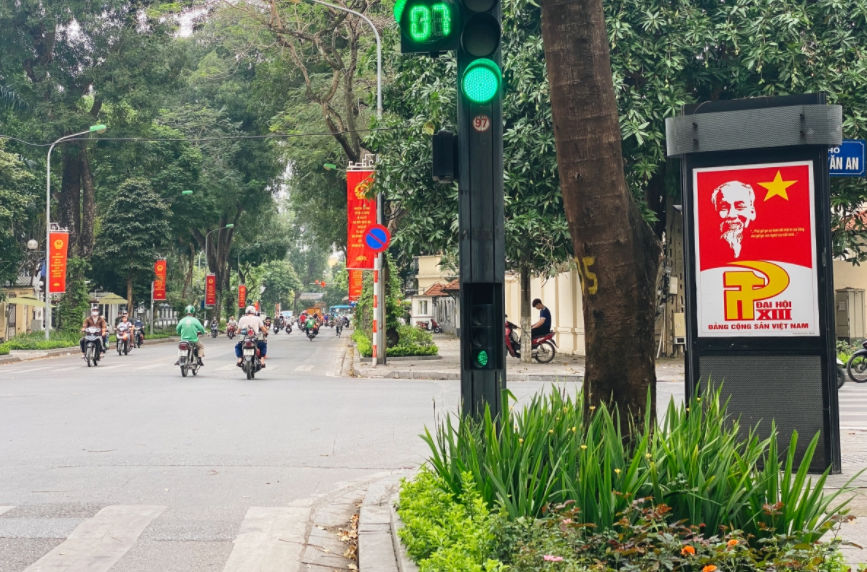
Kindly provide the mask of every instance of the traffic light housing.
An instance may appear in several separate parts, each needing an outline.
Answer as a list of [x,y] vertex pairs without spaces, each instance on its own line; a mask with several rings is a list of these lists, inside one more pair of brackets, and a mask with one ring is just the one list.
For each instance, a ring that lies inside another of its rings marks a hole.
[[[493,369],[497,361],[497,347],[504,344],[502,332],[505,330],[501,323],[500,328],[496,327],[495,313],[493,304],[488,303],[482,304],[473,304],[470,309],[470,359],[473,369]],[[498,330],[502,333],[498,337]]]

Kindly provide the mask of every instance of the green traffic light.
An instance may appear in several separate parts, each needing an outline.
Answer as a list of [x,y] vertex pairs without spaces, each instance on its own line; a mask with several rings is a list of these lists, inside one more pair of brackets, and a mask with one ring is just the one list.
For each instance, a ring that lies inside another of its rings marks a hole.
[[484,350],[480,350],[476,356],[476,360],[477,364],[481,367],[485,367],[488,363],[488,353]]
[[397,0],[394,5],[393,9],[393,13],[396,21],[399,25],[401,18],[402,14],[408,0]]
[[474,103],[481,104],[487,103],[496,97],[500,89],[501,79],[501,74],[500,69],[494,61],[482,58],[471,62],[464,72],[461,82],[462,91],[467,98]]

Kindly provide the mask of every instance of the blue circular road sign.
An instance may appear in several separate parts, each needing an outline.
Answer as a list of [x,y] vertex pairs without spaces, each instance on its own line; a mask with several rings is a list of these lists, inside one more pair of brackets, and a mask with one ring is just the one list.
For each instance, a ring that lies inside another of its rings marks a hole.
[[386,250],[390,241],[390,234],[388,230],[385,226],[376,224],[370,227],[365,233],[364,240],[367,247],[377,253]]

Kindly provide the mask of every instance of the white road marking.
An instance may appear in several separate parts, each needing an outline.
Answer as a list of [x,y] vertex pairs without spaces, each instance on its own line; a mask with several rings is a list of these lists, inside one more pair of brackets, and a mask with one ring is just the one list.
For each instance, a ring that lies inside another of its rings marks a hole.
[[27,568],[24,572],[107,572],[132,546],[150,522],[165,510],[165,506],[133,505],[114,505],[103,508],[93,517],[85,521],[74,530],[65,541]]
[[229,371],[237,368],[236,362],[232,362],[232,363],[221,366],[215,369],[214,371]]
[[224,572],[294,572],[299,569],[301,556],[305,547],[305,533],[311,510],[311,507],[251,507],[247,513],[234,542],[234,548],[224,568]]
[[18,369],[14,371],[17,373],[28,373],[49,369],[51,369],[51,366],[45,366],[43,367],[30,368]]
[[314,366],[315,365],[304,365],[296,367],[294,371],[304,372],[308,372],[313,370]]
[[144,366],[141,366],[134,369],[138,370],[144,370],[153,369],[159,367],[174,367],[172,363],[167,362],[165,363],[156,363]]
[[0,506],[0,515],[16,507],[13,506]]
[[109,366],[97,366],[95,370],[93,371],[103,371],[110,370],[122,367],[122,365],[113,365]]

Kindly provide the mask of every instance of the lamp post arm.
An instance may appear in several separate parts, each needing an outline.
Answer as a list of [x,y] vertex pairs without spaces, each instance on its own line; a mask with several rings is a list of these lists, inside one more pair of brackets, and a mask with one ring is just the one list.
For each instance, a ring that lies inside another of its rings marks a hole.
[[306,0],[309,2],[323,5],[333,9],[346,12],[352,14],[361,18],[369,24],[375,35],[377,50],[377,118],[382,119],[382,86],[381,41],[380,36],[373,22],[367,17],[359,12],[340,6],[328,3],[321,0]]

